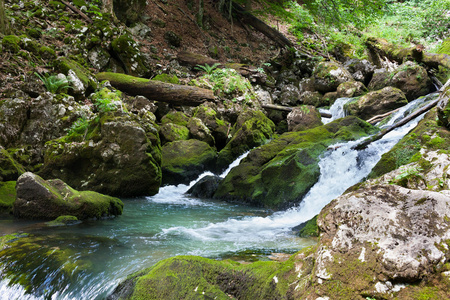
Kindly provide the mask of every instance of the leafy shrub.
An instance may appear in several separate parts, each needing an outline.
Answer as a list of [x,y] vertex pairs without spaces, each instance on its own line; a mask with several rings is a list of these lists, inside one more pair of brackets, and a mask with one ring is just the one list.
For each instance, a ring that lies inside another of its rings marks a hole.
[[34,74],[43,82],[47,90],[48,91],[54,94],[55,94],[64,90],[68,88],[70,88],[70,82],[66,77],[60,78],[56,77],[58,76],[52,75],[47,74],[43,76],[42,76],[36,72]]

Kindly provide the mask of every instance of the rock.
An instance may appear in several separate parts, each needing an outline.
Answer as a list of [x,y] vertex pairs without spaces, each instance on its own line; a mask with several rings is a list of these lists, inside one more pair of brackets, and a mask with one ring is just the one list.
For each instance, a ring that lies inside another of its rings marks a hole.
[[314,85],[314,77],[310,78],[304,78],[300,81],[299,85],[300,93],[307,92],[305,91],[314,92],[316,91]]
[[303,106],[296,107],[289,113],[287,117],[288,129],[290,131],[301,131],[313,128],[319,126],[323,125],[321,120],[321,116],[319,111],[313,106],[305,105],[301,105]]
[[39,174],[46,178],[60,178],[75,188],[83,190],[91,190],[110,195],[128,197],[157,194],[161,180],[161,161],[160,144],[157,127],[152,118],[140,118],[134,115],[116,111],[111,111],[106,113],[101,113],[99,117],[88,122],[85,129],[51,141],[46,144],[45,159],[43,168]]
[[273,122],[269,119],[260,111],[249,110],[241,113],[231,131],[231,138],[224,148],[219,153],[217,159],[217,166],[218,170],[224,169],[238,157],[253,148],[264,144],[274,136],[275,126]]
[[162,145],[169,142],[173,142],[179,140],[188,140],[190,134],[189,129],[185,126],[183,126],[171,123],[166,123],[161,126],[160,125],[160,130],[159,132],[161,140]]
[[144,63],[145,59],[141,54],[138,43],[133,40],[130,35],[124,34],[114,39],[111,43],[112,50],[116,56],[120,61],[125,68],[126,74],[131,75],[138,77],[145,77],[149,75],[150,71]]
[[214,194],[216,191],[218,187],[219,183],[222,179],[221,177],[217,176],[207,175],[209,176],[205,176],[193,185],[186,193],[187,194],[194,197],[204,199],[212,199]]
[[370,92],[354,101],[347,103],[344,107],[348,113],[352,115],[356,115],[363,119],[368,119],[376,115],[382,114],[393,110],[402,106],[406,105],[408,102],[403,92],[396,88],[391,87],[387,87],[378,91]]
[[54,66],[56,70],[62,73],[67,76],[70,70],[74,72],[76,76],[83,84],[83,88],[86,92],[84,93],[89,94],[93,92],[97,89],[97,82],[95,78],[90,71],[75,61],[65,57],[60,57],[53,62]]
[[[385,153],[374,167],[368,177],[371,178],[376,178],[409,163],[420,161],[423,155],[430,151],[450,151],[450,132],[444,127],[439,126],[437,123],[437,118],[436,109],[430,110],[414,129],[402,138],[392,149]],[[429,167],[430,163],[425,163],[421,168]]]
[[425,68],[421,66],[414,62],[408,61],[399,66],[391,80],[390,85],[400,89],[404,92],[408,101],[414,100],[421,96],[428,94],[432,85],[431,79],[429,77]]
[[438,104],[437,107],[437,112],[440,124],[445,127],[449,129],[450,129],[450,86],[449,86],[442,92],[441,93],[441,99]]
[[34,219],[54,219],[62,215],[71,215],[75,216],[79,219],[86,219],[107,217],[121,215],[123,208],[123,204],[119,199],[89,191],[81,192],[76,191],[59,179],[45,181],[40,177],[27,171],[18,178],[16,186],[17,198],[14,203],[13,210],[14,215],[19,218]]
[[303,92],[300,97],[300,102],[306,105],[317,107],[323,106],[328,104],[324,99],[322,95],[318,92],[313,92],[305,91],[307,92]]
[[314,78],[314,86],[316,90],[322,93],[332,92],[336,90],[338,86],[342,83],[353,80],[352,76],[344,67],[337,63],[333,62],[320,62],[316,67],[313,74]]
[[28,118],[30,102],[22,99],[15,98],[13,99],[6,99],[0,102],[0,118],[3,122],[0,122],[0,145],[8,148],[14,146],[19,138],[21,134],[22,130],[26,123]]
[[383,68],[375,70],[372,78],[367,88],[371,91],[379,90],[384,88],[384,87],[388,86],[393,74],[390,73],[390,72]]
[[53,227],[56,226],[60,226],[75,225],[81,223],[81,221],[79,221],[77,217],[64,215],[65,216],[61,216],[52,221],[46,223],[46,225]]
[[278,101],[281,104],[287,106],[295,106],[299,104],[300,102],[300,93],[299,88],[292,84],[287,84],[282,87]]
[[211,169],[214,164],[216,157],[216,151],[206,143],[195,139],[188,140],[181,140],[165,144],[162,148],[162,181],[163,185],[172,184],[188,183],[197,177],[206,170]]
[[316,182],[319,178],[320,172],[318,164],[320,155],[325,152],[328,146],[339,141],[356,139],[374,131],[374,127],[355,117],[348,117],[331,122],[325,125],[304,131],[284,133],[279,137],[264,145],[254,149],[241,162],[237,167],[233,168],[221,183],[214,197],[220,199],[240,202],[275,209],[283,209],[299,203],[303,197]]
[[355,59],[350,59],[345,62],[344,67],[350,72],[354,79],[358,81],[358,82],[362,82],[364,85],[368,85],[371,80],[375,70],[375,66],[365,59],[361,60]]
[[4,148],[0,146],[0,181],[13,181],[17,180],[18,177],[24,173],[25,173],[25,169],[11,157],[11,155]]
[[[428,191],[413,190],[394,185],[374,185],[341,196],[334,200],[321,211],[317,220],[320,231],[320,248],[316,258],[315,277],[325,280],[332,279],[339,280],[342,285],[350,288],[355,291],[362,290],[370,291],[379,297],[389,294],[392,288],[386,290],[377,288],[381,284],[385,285],[388,281],[397,283],[416,282],[430,275],[446,261],[450,258],[450,252],[446,244],[450,236],[450,222],[448,218],[450,211],[450,193],[446,191],[441,193]],[[350,271],[349,266],[356,271]]]
[[215,140],[215,145],[218,150],[222,149],[226,144],[229,136],[229,132],[231,128],[231,124],[223,119],[217,111],[217,109],[214,104],[207,103],[199,106],[193,111],[193,117],[199,118],[207,127],[210,131]]
[[13,205],[16,199],[16,181],[0,181],[0,214],[6,212],[6,213],[10,213],[12,211]]
[[117,17],[120,20],[124,23],[129,24],[135,23],[139,21],[142,17],[142,13],[146,7],[146,0],[116,0],[113,7],[114,9],[114,13]]
[[88,51],[88,59],[91,64],[97,69],[100,71],[104,71],[108,65],[111,57],[108,51],[99,46],[96,46]]
[[192,117],[187,124],[187,128],[189,129],[190,136],[195,139],[208,143],[211,147],[215,147],[215,140],[211,132],[207,126],[203,123],[201,119],[194,117]]
[[364,94],[368,91],[364,84],[358,81],[354,81],[350,82],[346,82],[339,85],[337,89],[337,97],[340,98],[347,97],[345,98],[350,98],[360,96]]
[[172,46],[177,47],[179,47],[181,44],[182,38],[172,31],[167,31],[166,33],[165,31],[164,37],[167,43]]
[[429,93],[431,89],[431,80],[428,75],[426,69],[414,62],[407,61],[392,72],[382,69],[376,70],[372,79],[368,87],[371,90],[377,90],[389,86],[396,87],[404,92],[409,102]]

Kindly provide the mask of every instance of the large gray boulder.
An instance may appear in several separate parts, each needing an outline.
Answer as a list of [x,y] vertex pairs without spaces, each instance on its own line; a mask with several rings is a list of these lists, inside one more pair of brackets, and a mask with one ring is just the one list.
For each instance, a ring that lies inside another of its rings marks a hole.
[[30,219],[54,219],[63,215],[71,215],[76,217],[81,220],[84,219],[100,218],[121,215],[123,208],[123,204],[120,199],[89,191],[80,192],[75,190],[59,179],[51,180],[46,181],[40,177],[27,171],[18,178],[16,186],[17,197],[13,207],[13,212],[16,217]]
[[390,87],[386,87],[378,91],[370,92],[354,101],[348,103],[344,106],[347,112],[352,115],[355,115],[363,119],[368,119],[376,115],[382,114],[393,110],[402,106],[406,105],[408,102],[403,92],[396,88]]
[[320,62],[316,67],[313,74],[314,80],[314,86],[317,91],[324,93],[336,91],[337,87],[342,83],[354,80],[351,74],[341,65],[335,62]]
[[307,105],[301,105],[303,106],[296,107],[288,114],[287,119],[288,127],[288,131],[301,131],[313,128],[319,126],[323,125],[321,118],[320,112],[313,106]]

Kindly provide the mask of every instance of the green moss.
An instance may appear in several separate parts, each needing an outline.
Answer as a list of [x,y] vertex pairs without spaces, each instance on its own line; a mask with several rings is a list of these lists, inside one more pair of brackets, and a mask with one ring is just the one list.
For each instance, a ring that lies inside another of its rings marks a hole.
[[299,236],[302,237],[318,237],[319,235],[319,230],[317,224],[317,214],[315,217],[310,220],[306,222],[305,226],[301,229],[299,231]]
[[5,181],[11,181],[16,180],[19,176],[25,172],[25,171],[24,167],[17,162],[9,153],[9,152],[2,148],[0,148],[0,180]]
[[168,74],[159,74],[161,75],[156,75],[152,80],[162,81],[163,82],[175,84],[179,84],[179,80],[177,76],[176,75],[172,75],[172,76]]
[[111,46],[114,53],[118,56],[120,60],[123,64],[125,68],[126,73],[129,74],[139,76],[143,76],[147,74],[148,70],[144,64],[140,53],[138,44],[128,35],[124,34],[115,39],[111,42]]
[[54,220],[46,223],[47,225],[52,226],[63,226],[68,225],[75,224],[79,222],[77,217],[73,216],[60,216]]
[[16,189],[15,191],[16,182],[14,181],[8,181],[6,182],[0,182],[0,212],[10,212],[16,199]]
[[162,124],[171,123],[176,124],[182,126],[187,126],[188,122],[189,122],[189,118],[185,113],[178,111],[174,111],[168,113],[162,117],[161,122]]
[[61,57],[54,61],[54,65],[55,69],[67,75],[68,75],[69,70],[72,70],[82,82],[85,87],[87,87],[87,93],[94,92],[97,88],[97,84],[92,75],[90,71],[77,62],[71,59],[65,57]]
[[12,35],[6,35],[8,36],[4,36],[2,40],[2,46],[4,51],[8,51],[12,53],[16,53],[19,52],[20,48],[20,44],[21,40],[18,36]]
[[448,39],[443,40],[441,45],[437,52],[437,53],[441,54],[445,54],[450,55],[450,38],[446,38]]

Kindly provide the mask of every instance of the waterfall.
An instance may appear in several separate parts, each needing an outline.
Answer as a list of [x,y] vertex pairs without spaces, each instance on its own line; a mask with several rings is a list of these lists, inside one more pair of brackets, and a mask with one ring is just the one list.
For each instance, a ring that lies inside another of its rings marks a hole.
[[345,115],[344,105],[349,102],[356,99],[357,98],[350,98],[344,97],[342,98],[338,98],[328,110],[322,109],[320,109],[320,112],[323,112],[331,114],[333,116],[330,118],[322,118],[322,123],[326,124],[332,121],[346,116]]

